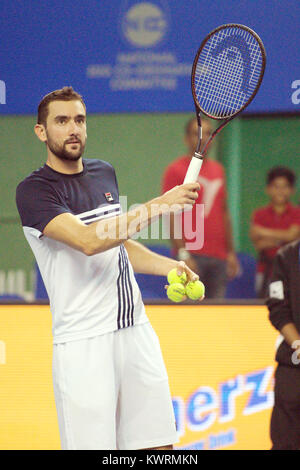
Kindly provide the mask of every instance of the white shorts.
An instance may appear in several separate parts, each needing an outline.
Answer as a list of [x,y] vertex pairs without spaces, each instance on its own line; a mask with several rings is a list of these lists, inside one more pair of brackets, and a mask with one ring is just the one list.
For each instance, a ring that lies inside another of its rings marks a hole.
[[178,441],[168,379],[157,336],[149,322],[98,336],[54,345],[53,354],[53,376],[54,390],[62,448],[66,449],[123,450],[152,448],[171,444]]

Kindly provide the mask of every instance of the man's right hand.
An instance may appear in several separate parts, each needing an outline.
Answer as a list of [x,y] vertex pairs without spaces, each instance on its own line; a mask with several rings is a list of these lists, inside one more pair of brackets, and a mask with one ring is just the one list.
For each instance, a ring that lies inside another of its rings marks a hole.
[[200,188],[200,184],[196,182],[194,183],[188,183],[177,186],[168,191],[158,198],[161,205],[165,205],[169,207],[169,212],[176,212],[183,209],[185,205],[194,205],[199,196],[198,192]]

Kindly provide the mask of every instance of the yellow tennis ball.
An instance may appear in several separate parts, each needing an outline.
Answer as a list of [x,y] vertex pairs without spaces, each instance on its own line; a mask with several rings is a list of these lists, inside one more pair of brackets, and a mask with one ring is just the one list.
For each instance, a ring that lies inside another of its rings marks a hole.
[[183,272],[179,277],[177,273],[177,268],[174,268],[170,271],[169,272],[167,277],[169,285],[170,284],[177,283],[185,284],[187,281],[187,277],[185,272]]
[[184,298],[186,294],[184,285],[181,283],[174,283],[170,285],[169,286],[167,290],[167,295],[169,299],[176,303],[181,302]]
[[201,281],[197,280],[198,281],[191,281],[187,283],[186,288],[186,293],[189,298],[193,300],[197,300],[205,295],[205,287],[203,283]]

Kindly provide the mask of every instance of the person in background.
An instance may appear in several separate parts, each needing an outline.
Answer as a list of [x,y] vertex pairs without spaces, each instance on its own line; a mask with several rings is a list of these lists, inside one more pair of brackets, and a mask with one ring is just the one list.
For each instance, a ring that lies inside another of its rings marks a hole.
[[[227,205],[225,174],[223,166],[218,162],[205,156],[198,180],[200,184],[199,196],[192,210],[192,224],[188,222],[184,224],[184,216],[170,216],[170,235],[172,247],[175,256],[180,260],[184,260],[187,265],[198,274],[206,287],[206,298],[223,298],[225,295],[227,280],[233,278],[238,274],[240,267],[234,248],[230,215]],[[162,193],[178,185],[182,184],[191,159],[196,149],[198,138],[198,127],[196,118],[192,118],[186,123],[184,140],[187,147],[187,154],[173,161],[165,170],[162,182]],[[188,225],[192,225],[192,231],[196,233],[204,230],[203,245],[192,248],[186,247],[192,244],[186,229]],[[202,144],[206,142],[212,131],[210,121],[203,119],[202,124]],[[197,218],[197,209],[198,205],[203,205],[204,213],[204,227]],[[181,218],[179,222],[182,226],[182,237],[176,237],[175,226],[177,218]]]
[[258,296],[262,298],[266,297],[268,290],[269,281],[272,274],[273,260],[279,248],[283,245],[293,241],[300,237],[300,208],[291,204],[290,199],[294,192],[296,177],[294,172],[288,168],[279,166],[273,168],[268,172],[266,182],[266,192],[270,201],[268,205],[254,211],[250,229],[250,237],[258,253],[257,274],[257,280],[256,285]]
[[272,413],[270,431],[273,445],[272,450],[300,450],[300,299],[299,295],[300,277],[299,263],[300,245],[299,240],[288,244],[279,249],[274,259],[273,271],[269,288],[269,295],[266,302],[269,309],[269,317],[272,324],[282,334],[282,340],[276,352],[276,360],[278,364],[275,374],[274,401],[274,407]]

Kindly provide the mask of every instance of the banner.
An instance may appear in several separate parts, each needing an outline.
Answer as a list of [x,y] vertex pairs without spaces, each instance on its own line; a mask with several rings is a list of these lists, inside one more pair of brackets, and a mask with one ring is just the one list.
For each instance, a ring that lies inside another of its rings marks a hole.
[[267,66],[264,80],[258,94],[246,112],[267,112],[300,111],[300,79],[297,56],[298,45],[300,40],[300,5],[298,0],[288,0],[284,3],[267,0],[255,0],[244,2],[233,0],[217,0],[209,2],[202,0],[192,0],[188,2],[169,0],[88,0],[84,2],[66,0],[62,3],[58,0],[39,2],[28,0],[16,3],[5,0],[2,14],[0,60],[0,114],[20,114],[36,113],[37,106],[42,96],[66,85],[71,85],[82,94],[87,104],[88,112],[192,112],[194,108],[190,88],[190,76],[192,63],[197,50],[205,36],[213,29],[224,23],[242,23],[253,29],[261,36],[267,50]]
[[[267,310],[264,306],[152,306],[145,308],[159,339],[167,369],[180,441],[175,447],[179,449],[268,449],[272,446],[269,437],[270,414],[273,403],[273,381],[275,344],[278,334],[269,324]],[[0,449],[60,449],[60,444],[52,384],[52,356],[51,317],[48,306],[31,305],[4,306],[0,307]]]

